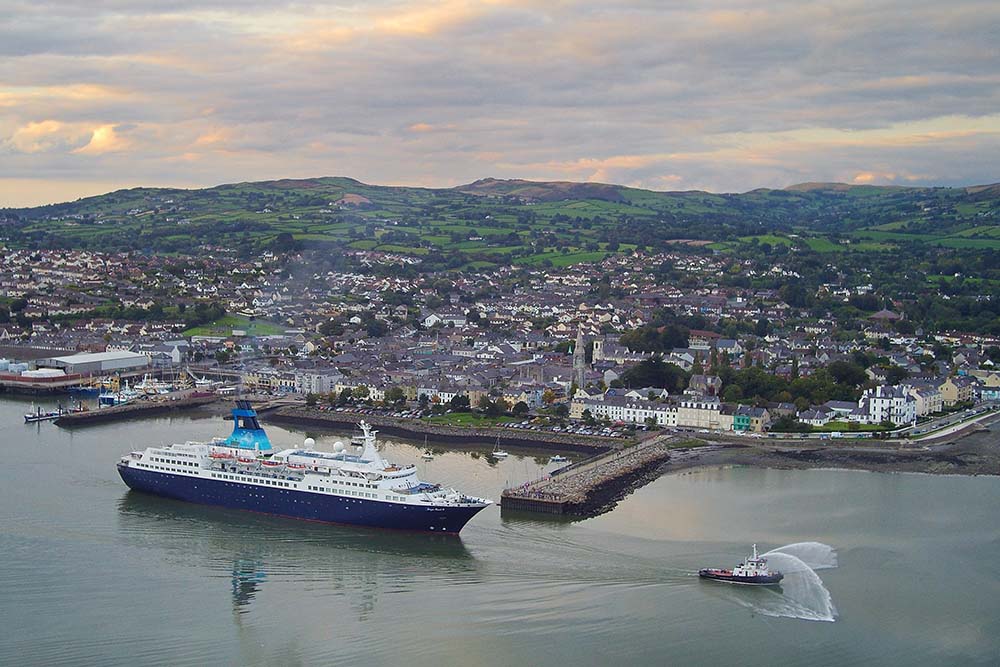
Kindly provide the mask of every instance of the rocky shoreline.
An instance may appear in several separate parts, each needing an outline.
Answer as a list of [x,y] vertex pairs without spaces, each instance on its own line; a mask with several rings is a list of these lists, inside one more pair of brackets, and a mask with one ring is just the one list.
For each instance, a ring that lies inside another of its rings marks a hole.
[[648,463],[591,491],[584,502],[574,505],[566,511],[566,515],[581,519],[595,517],[613,510],[619,502],[635,491],[654,481],[666,473],[670,465],[670,461],[656,460]]
[[830,468],[888,473],[906,472],[931,474],[974,475],[1000,475],[1000,442],[995,431],[980,431],[940,445],[895,447],[887,444],[883,447],[801,446],[777,446],[771,445],[731,446],[712,448],[692,448],[687,456],[680,460],[674,458],[664,466],[663,472],[667,473],[695,467],[718,466],[739,466],[781,469],[805,469]]

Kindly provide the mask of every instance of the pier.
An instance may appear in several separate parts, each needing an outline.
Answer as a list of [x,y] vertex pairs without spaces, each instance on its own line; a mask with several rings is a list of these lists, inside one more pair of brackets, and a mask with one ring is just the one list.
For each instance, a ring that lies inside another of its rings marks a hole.
[[643,478],[645,474],[658,467],[670,458],[669,448],[673,442],[673,437],[665,436],[652,439],[630,448],[615,449],[560,469],[540,479],[503,491],[500,504],[501,509],[561,515],[593,513],[595,506],[601,502],[601,498],[630,485]]
[[102,408],[60,416],[54,423],[59,426],[64,427],[81,426],[137,418],[142,418],[153,415],[198,407],[212,403],[219,399],[214,395],[193,395],[182,398],[165,398],[144,400],[124,405]]

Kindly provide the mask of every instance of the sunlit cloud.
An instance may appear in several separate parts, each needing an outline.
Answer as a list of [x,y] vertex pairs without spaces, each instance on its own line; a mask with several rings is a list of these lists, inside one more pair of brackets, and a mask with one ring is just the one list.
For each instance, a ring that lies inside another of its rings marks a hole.
[[6,188],[2,204],[38,202],[20,193],[43,192],[50,201],[75,193],[65,183],[92,181],[95,162],[108,183],[190,184],[340,174],[376,183],[452,186],[485,177],[604,181],[657,189],[745,190],[808,181],[915,184],[964,184],[1000,181],[995,155],[1000,151],[1000,80],[994,30],[1000,19],[1000,4],[967,0],[950,3],[846,0],[837,6],[805,0],[679,3],[637,1],[443,0],[373,0],[363,3],[288,3],[271,0],[177,0],[169,5],[146,2],[106,2],[84,7],[69,0],[13,0],[0,26],[0,182],[59,180],[59,188]]
[[129,144],[128,140],[117,133],[115,124],[107,124],[94,129],[89,142],[85,145],[73,151],[75,154],[94,155],[98,155],[106,153],[122,151],[128,148]]
[[51,119],[39,121],[32,121],[15,129],[8,138],[0,142],[0,146],[15,154],[23,154],[27,155],[42,154],[64,155],[68,153],[76,152],[88,144],[88,137],[93,138],[93,134],[87,125],[82,123],[69,123]]
[[852,182],[856,184],[872,184],[878,182],[892,182],[896,180],[896,175],[892,173],[861,172],[854,176]]
[[52,149],[64,140],[63,130],[65,126],[60,122],[51,120],[36,122],[31,122],[15,131],[8,141],[9,145],[16,150],[23,153],[34,153]]

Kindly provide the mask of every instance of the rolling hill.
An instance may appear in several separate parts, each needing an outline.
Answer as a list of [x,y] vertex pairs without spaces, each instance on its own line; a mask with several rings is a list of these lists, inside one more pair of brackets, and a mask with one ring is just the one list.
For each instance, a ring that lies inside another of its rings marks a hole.
[[6,244],[11,247],[74,247],[184,253],[202,244],[254,250],[312,245],[383,251],[414,255],[433,267],[516,263],[533,264],[564,259],[567,254],[588,261],[637,246],[661,248],[679,239],[711,241],[714,249],[724,251],[749,243],[778,241],[818,252],[889,251],[900,243],[923,243],[953,249],[1000,249],[1000,184],[952,188],[914,188],[808,182],[782,189],[760,189],[740,194],[719,194],[699,191],[658,192],[610,184],[484,179],[453,188],[380,187],[341,177],[228,184],[205,189],[134,188],[59,204],[23,209],[0,209]]

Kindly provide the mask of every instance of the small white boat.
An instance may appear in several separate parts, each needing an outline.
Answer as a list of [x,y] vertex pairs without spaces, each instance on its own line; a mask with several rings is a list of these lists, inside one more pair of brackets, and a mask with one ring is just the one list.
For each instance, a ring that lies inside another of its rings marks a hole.
[[421,457],[424,460],[433,460],[434,457],[432,453],[428,450],[429,451],[424,451]]
[[550,456],[549,462],[554,463],[565,462],[569,460],[568,457],[561,455],[557,455]]
[[500,448],[500,440],[498,436],[497,442],[494,448],[491,453],[492,456],[499,459],[508,457],[509,453],[504,450]]

